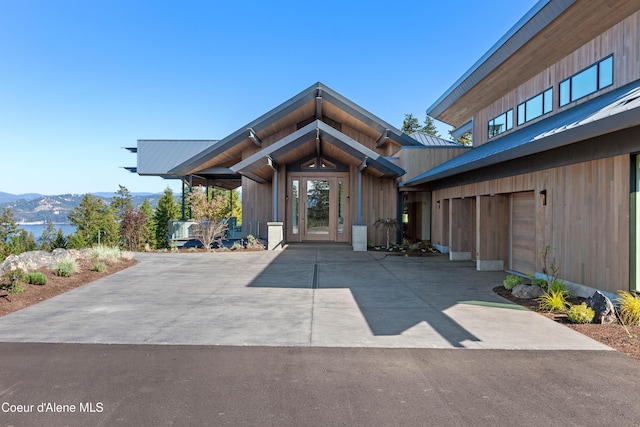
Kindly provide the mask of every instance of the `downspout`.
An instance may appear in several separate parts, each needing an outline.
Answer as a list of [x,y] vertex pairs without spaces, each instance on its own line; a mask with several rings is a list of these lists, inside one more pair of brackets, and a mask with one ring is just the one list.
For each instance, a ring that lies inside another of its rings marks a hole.
[[361,163],[358,168],[358,179],[357,210],[357,224],[362,224],[362,172],[367,166],[366,162],[368,161],[366,156]]

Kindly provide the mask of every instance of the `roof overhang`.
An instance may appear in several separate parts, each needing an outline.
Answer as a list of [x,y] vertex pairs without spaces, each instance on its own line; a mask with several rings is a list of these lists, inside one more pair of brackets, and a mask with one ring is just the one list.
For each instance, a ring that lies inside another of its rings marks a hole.
[[556,0],[540,0],[493,46],[440,97],[427,110],[427,114],[443,122],[459,127],[479,111],[527,81],[586,44],[604,32],[638,11],[637,1],[619,0],[598,1]]
[[574,143],[640,125],[640,80],[628,85],[572,108],[480,146],[471,150],[403,183],[402,186],[416,186],[507,161],[569,145]]
[[330,108],[324,102],[328,103],[362,123],[374,133],[382,134],[386,132],[389,140],[403,146],[418,146],[417,142],[393,126],[349,100],[325,85],[318,82],[265,114],[254,120],[218,142],[176,165],[169,173],[175,175],[184,175],[195,172],[210,160],[222,154],[245,141],[250,140],[260,147],[260,133],[281,120],[301,109],[308,109],[312,104],[316,120],[322,118],[324,108]]
[[231,167],[232,171],[243,175],[258,182],[265,182],[270,180],[270,169],[282,159],[288,162],[294,159],[300,159],[314,152],[319,155],[323,152],[332,149],[337,149],[331,153],[333,157],[350,164],[360,164],[364,162],[370,172],[382,177],[392,178],[404,175],[405,171],[384,157],[354,140],[348,136],[319,120],[315,120],[302,128],[257,152]]

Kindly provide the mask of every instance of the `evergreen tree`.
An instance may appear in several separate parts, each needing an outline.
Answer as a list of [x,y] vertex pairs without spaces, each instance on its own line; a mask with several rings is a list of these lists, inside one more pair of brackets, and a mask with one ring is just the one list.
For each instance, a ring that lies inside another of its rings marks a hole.
[[63,232],[62,229],[58,229],[54,239],[51,244],[51,250],[53,250],[59,248],[68,249],[69,243],[67,237],[65,237]]
[[5,242],[9,240],[11,236],[18,233],[18,228],[15,219],[14,215],[10,208],[6,207],[0,215],[0,241]]
[[175,200],[171,188],[167,187],[164,192],[163,196],[159,199],[157,207],[155,211],[154,217],[156,228],[156,244],[158,248],[166,248],[169,244],[168,238],[169,232],[169,221],[180,217],[180,209]]
[[124,185],[119,185],[119,188],[112,199],[110,205],[112,209],[118,220],[120,220],[128,209],[133,209],[132,197],[128,189]]
[[451,139],[465,146],[471,146],[473,145],[472,138],[472,134],[471,132],[467,132],[457,138],[453,138],[452,133],[455,132],[455,128],[452,128],[449,132]]
[[401,128],[401,131],[408,135],[410,135],[416,132],[421,131],[421,128],[418,119],[411,114],[406,114]]
[[140,211],[146,218],[146,228],[147,234],[146,241],[142,244],[148,244],[150,248],[155,249],[156,247],[156,224],[153,210],[149,202],[146,198],[140,207]]
[[0,215],[0,261],[4,260],[9,254],[15,253],[11,245],[11,238],[18,234],[18,229],[13,212],[7,206]]
[[56,237],[56,229],[51,221],[49,220],[46,227],[39,238],[39,243],[40,249],[47,251],[51,251],[53,242]]
[[75,208],[69,213],[68,217],[72,225],[76,226],[76,232],[70,236],[70,246],[77,248],[91,247],[99,243],[108,246],[118,246],[120,242],[120,236],[119,229],[112,211],[101,198],[97,198],[90,194],[86,194],[80,202],[79,206]]
[[436,137],[440,137],[440,135],[438,132],[433,118],[428,115],[427,115],[424,122],[424,126],[419,130],[428,134]]

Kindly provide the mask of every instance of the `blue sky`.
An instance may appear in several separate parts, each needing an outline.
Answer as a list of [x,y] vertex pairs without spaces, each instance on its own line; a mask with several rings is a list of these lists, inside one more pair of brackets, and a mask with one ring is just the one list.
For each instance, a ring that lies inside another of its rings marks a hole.
[[[177,191],[180,184],[154,177],[141,177],[123,170],[120,166],[135,166],[136,158],[120,147],[135,146],[137,139],[221,139],[319,80],[381,118],[400,128],[405,112],[424,120],[425,110],[534,5],[537,0],[469,0],[384,2],[348,1],[299,2],[273,0],[269,2],[70,0],[0,0],[0,191],[16,194],[32,192],[51,194],[115,191],[120,183],[132,191],[161,192],[168,184]],[[441,125],[440,133],[446,137],[449,126]]]

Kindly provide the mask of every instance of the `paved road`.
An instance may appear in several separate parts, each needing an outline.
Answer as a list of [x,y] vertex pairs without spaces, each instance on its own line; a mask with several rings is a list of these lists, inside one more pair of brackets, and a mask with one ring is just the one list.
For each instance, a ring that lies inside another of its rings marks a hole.
[[[1,343],[2,371],[0,378],[0,403],[34,405],[34,413],[0,413],[0,425],[59,426],[67,425],[188,426],[221,425],[244,426],[539,426],[593,426],[598,425],[637,426],[640,419],[638,363],[616,352],[588,351],[536,351],[350,348],[117,345]],[[37,413],[38,403],[76,405],[76,413]],[[91,404],[102,412],[80,412],[80,403]]]
[[[368,426],[389,425],[398,426],[595,425],[640,426],[638,362],[534,313],[519,308],[495,295],[490,289],[503,279],[504,273],[478,273],[471,263],[451,263],[444,257],[422,258],[386,257],[321,246],[295,248],[279,253],[227,254],[141,255],[139,265],[32,307],[0,319],[0,425],[167,425]],[[58,404],[65,412],[49,412]],[[16,404],[32,412],[20,413]]]

